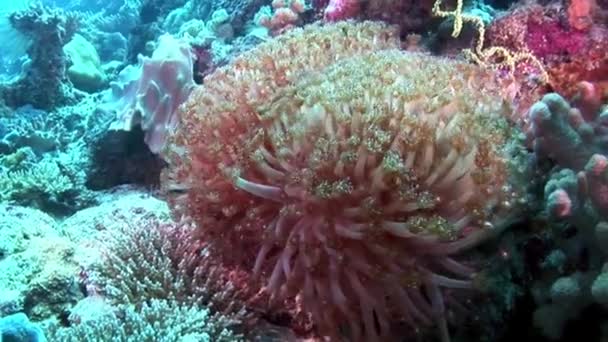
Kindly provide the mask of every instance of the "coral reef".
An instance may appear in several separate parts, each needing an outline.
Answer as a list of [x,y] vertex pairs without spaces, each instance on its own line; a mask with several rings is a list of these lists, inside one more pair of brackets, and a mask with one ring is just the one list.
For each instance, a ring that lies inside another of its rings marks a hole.
[[86,320],[79,319],[71,328],[62,328],[52,324],[47,327],[49,337],[53,340],[70,342],[89,341],[153,341],[163,342],[180,341],[200,341],[237,342],[242,340],[227,330],[222,328],[210,314],[209,310],[165,300],[152,299],[149,303],[145,302],[139,306],[131,305],[121,306],[103,313],[94,319]]
[[12,203],[37,207],[57,215],[67,215],[94,202],[93,194],[85,186],[88,171],[91,166],[87,142],[98,133],[96,127],[91,127],[87,116],[91,114],[92,101],[83,101],[77,105],[65,107],[50,113],[26,106],[12,112],[8,115],[0,118],[0,126],[5,129],[0,131],[0,192],[0,199]]
[[237,0],[112,0],[35,2],[14,0],[0,10],[0,340],[99,341],[539,341],[608,340],[608,53],[608,0]]
[[[0,233],[4,238],[1,245],[0,309],[2,317],[22,311],[36,321],[40,321],[49,340],[74,341],[88,340],[103,341],[126,341],[133,337],[162,341],[188,337],[213,341],[240,341],[239,319],[248,318],[223,273],[206,263],[199,244],[190,237],[186,226],[177,226],[171,222],[166,204],[137,189],[119,188],[100,196],[101,205],[83,210],[69,218],[60,222],[39,211],[22,207],[3,205],[0,209]],[[112,329],[116,334],[109,335],[106,329]]]

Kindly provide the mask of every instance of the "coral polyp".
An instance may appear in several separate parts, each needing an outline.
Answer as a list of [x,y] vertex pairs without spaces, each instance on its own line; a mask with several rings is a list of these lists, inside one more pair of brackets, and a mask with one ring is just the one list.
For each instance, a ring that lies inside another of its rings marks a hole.
[[[193,218],[211,248],[261,278],[272,301],[296,300],[299,309],[311,317],[319,335],[369,341],[391,337],[393,324],[404,321],[414,328],[438,322],[445,340],[447,336],[443,289],[474,289],[474,270],[452,256],[477,244],[510,217],[515,188],[510,181],[506,147],[513,130],[507,120],[511,109],[503,104],[500,83],[487,72],[468,64],[385,48],[374,52],[355,52],[320,69],[294,74],[286,70],[288,77],[268,88],[263,80],[283,62],[273,58],[259,70],[239,70],[241,60],[209,77],[199,91],[193,94],[183,114],[183,127],[176,135],[166,153],[170,166],[164,175],[165,189],[172,195],[172,204],[177,213]],[[366,25],[342,24],[290,33],[285,40],[312,42],[334,32],[363,31]],[[235,95],[235,89],[226,86],[232,77],[247,85],[245,94]],[[258,61],[266,51],[278,51],[284,41],[252,51]]]

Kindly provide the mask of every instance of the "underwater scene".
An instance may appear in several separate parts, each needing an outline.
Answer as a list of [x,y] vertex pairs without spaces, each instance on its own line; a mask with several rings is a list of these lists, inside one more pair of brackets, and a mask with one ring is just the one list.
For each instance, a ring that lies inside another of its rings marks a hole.
[[608,342],[608,0],[0,0],[0,342],[521,342]]

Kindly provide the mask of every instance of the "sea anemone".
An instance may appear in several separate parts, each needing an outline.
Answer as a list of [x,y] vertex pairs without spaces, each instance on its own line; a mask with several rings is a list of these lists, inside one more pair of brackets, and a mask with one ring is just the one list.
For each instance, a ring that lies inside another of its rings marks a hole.
[[[469,64],[417,54],[406,53],[392,48],[394,33],[381,25],[341,23],[297,30],[261,46],[207,77],[202,88],[196,89],[185,106],[181,124],[165,153],[169,166],[162,177],[175,214],[193,218],[204,239],[227,262],[238,263],[264,281],[264,290],[275,303],[291,301],[312,319],[319,335],[339,339],[345,336],[354,341],[390,340],[394,323],[405,322],[415,329],[438,321],[444,341],[448,339],[443,289],[474,289],[474,270],[452,256],[475,245],[504,224],[512,212],[516,192],[510,179],[506,148],[513,130],[506,118],[512,110],[503,101],[500,82],[490,73]],[[320,63],[313,67],[297,68],[309,59]],[[298,50],[300,43],[310,47]],[[369,43],[370,48],[358,49]]]

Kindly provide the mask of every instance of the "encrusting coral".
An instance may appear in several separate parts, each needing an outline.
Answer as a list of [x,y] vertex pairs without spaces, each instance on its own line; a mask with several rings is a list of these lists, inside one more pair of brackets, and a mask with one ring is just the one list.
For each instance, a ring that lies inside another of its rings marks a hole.
[[400,51],[395,30],[380,24],[342,22],[330,25],[313,25],[292,31],[257,47],[207,77],[184,104],[180,125],[163,153],[170,167],[163,173],[163,184],[176,217],[192,217],[214,256],[259,276],[273,304],[291,306],[311,319],[319,336],[348,336],[355,341],[390,340],[398,323],[404,322],[415,331],[435,321],[439,324],[443,341],[448,340],[444,297],[450,289],[476,289],[475,270],[453,256],[472,247],[501,228],[519,211],[521,183],[516,182],[508,158],[518,140],[510,138],[517,132],[508,120],[515,110],[509,104],[512,80],[500,80],[490,71],[466,63]]

